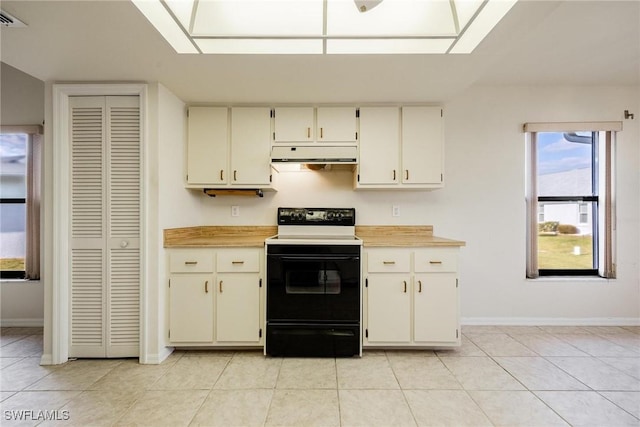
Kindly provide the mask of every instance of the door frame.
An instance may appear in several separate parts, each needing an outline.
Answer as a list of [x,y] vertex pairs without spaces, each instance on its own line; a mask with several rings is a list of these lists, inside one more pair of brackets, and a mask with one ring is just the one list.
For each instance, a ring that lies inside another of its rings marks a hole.
[[149,151],[148,146],[148,130],[147,111],[148,93],[147,84],[53,84],[53,91],[53,185],[52,275],[51,281],[51,360],[44,360],[44,354],[42,363],[59,364],[67,362],[69,358],[70,336],[70,220],[71,174],[70,152],[71,148],[69,135],[70,125],[69,98],[73,96],[122,96],[131,95],[139,97],[140,114],[141,186],[140,285],[140,340],[139,359],[142,363],[147,360],[147,329],[146,312],[148,265],[146,258],[149,246],[146,230],[149,195],[148,181],[146,177]]

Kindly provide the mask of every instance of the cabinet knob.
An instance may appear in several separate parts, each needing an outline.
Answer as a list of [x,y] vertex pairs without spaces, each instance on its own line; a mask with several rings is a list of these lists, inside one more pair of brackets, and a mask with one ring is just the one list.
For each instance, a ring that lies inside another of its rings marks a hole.
[[122,240],[120,243],[120,247],[122,248],[126,248],[129,244],[129,242],[125,240]]

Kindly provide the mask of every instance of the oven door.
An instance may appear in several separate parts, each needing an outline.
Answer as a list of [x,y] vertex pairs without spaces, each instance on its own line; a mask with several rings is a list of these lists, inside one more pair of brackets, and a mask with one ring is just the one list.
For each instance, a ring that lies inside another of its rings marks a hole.
[[302,245],[278,245],[267,248],[267,321],[272,322],[316,322],[320,323],[359,322],[360,316],[360,246]]

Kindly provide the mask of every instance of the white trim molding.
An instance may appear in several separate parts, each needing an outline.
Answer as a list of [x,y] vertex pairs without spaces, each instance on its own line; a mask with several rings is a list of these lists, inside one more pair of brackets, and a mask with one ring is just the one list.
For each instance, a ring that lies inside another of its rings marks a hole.
[[[89,84],[53,84],[53,93],[53,234],[52,241],[53,255],[51,304],[52,322],[49,329],[45,324],[45,334],[50,329],[52,352],[42,356],[41,364],[58,364],[65,363],[69,357],[70,304],[69,300],[70,258],[69,232],[70,228],[70,181],[69,98],[73,96],[124,96],[128,95],[139,96],[141,127],[141,172],[142,178],[141,199],[141,260],[145,260],[148,247],[145,230],[148,201],[147,181],[145,177],[147,160],[144,154],[148,143],[147,104],[148,93],[147,84],[142,83],[108,84]],[[147,327],[146,322],[147,267],[144,263],[141,267],[140,300],[140,360],[146,360]]]
[[597,131],[622,131],[623,126],[621,121],[598,121],[594,122],[531,122],[523,124],[523,132],[573,132],[586,131],[590,132]]
[[461,319],[461,325],[488,325],[515,326],[608,326],[640,326],[640,318],[613,318],[609,317],[601,318],[522,318],[511,318],[469,317],[465,317]]

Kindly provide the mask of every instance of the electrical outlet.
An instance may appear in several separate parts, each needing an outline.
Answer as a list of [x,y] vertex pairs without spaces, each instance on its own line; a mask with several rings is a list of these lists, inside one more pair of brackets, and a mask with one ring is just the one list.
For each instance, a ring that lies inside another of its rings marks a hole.
[[399,217],[400,215],[400,207],[394,205],[392,208],[392,216],[395,217]]
[[231,216],[234,217],[238,217],[240,215],[239,206],[231,206]]

